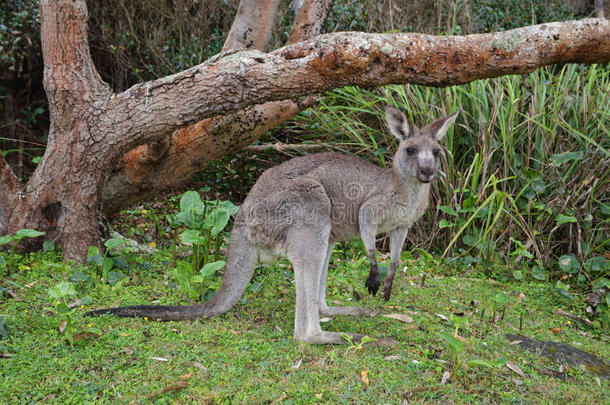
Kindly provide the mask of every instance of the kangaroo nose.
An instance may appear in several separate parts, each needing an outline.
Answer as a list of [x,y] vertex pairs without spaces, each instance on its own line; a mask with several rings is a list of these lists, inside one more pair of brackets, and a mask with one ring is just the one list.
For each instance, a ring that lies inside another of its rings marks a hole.
[[423,167],[419,169],[421,175],[422,175],[429,178],[430,177],[432,177],[434,173],[433,169],[428,167]]

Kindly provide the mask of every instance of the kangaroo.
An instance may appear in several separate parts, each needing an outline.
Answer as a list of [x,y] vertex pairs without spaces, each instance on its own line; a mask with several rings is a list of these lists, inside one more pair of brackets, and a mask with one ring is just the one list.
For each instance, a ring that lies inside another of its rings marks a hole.
[[[316,344],[339,344],[345,342],[340,333],[322,331],[319,316],[353,315],[358,316],[376,314],[369,309],[353,307],[328,307],[326,300],[326,287],[329,259],[335,242],[348,240],[361,236],[370,261],[370,272],[366,284],[372,294],[376,293],[380,285],[376,256],[375,238],[377,234],[386,233],[390,239],[390,268],[384,283],[384,299],[389,299],[399,256],[409,228],[422,215],[428,204],[430,183],[437,175],[441,148],[439,142],[456,118],[457,112],[420,129],[412,123],[395,107],[386,107],[386,120],[390,131],[399,141],[392,168],[384,169],[352,155],[337,153],[313,154],[295,158],[265,171],[253,187],[236,216],[228,250],[226,267],[221,286],[215,296],[203,304],[188,306],[158,306],[142,305],[96,310],[85,315],[112,314],[123,317],[146,317],[157,320],[191,320],[219,315],[230,310],[241,297],[253,275],[257,261],[268,262],[279,256],[287,257],[293,266],[296,289],[296,303],[293,336],[295,340]],[[363,335],[349,334],[357,342]]]

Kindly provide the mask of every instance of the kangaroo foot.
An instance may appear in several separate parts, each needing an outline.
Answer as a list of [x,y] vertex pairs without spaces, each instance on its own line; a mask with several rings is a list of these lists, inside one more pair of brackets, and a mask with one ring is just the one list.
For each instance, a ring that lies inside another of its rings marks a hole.
[[370,274],[365,283],[365,285],[368,289],[369,293],[374,296],[375,296],[379,288],[380,283],[379,278],[379,274]]

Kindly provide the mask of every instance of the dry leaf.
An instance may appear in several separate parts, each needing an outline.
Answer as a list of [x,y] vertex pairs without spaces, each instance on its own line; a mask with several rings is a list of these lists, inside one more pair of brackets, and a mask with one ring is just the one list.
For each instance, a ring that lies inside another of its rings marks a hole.
[[79,332],[81,333],[74,334],[72,337],[74,342],[75,342],[92,337],[93,336],[97,336],[99,335],[89,332]]
[[207,367],[205,367],[202,363],[195,361],[193,362],[193,366],[204,372],[207,371]]
[[187,381],[180,381],[178,382],[165,387],[159,392],[148,396],[148,400],[156,397],[164,393],[172,391],[177,391],[185,388],[189,385]]
[[299,369],[302,363],[302,359],[298,359],[291,367],[291,369],[295,370]]
[[67,325],[67,321],[61,321],[58,326],[59,331],[60,333],[64,333],[65,329]]
[[519,375],[520,377],[525,378],[526,378],[526,376],[520,368],[515,364],[509,361],[508,360],[505,364],[507,368]]
[[125,346],[127,347],[124,347],[124,351],[127,356],[131,356],[133,353],[134,352],[133,347],[129,346]]
[[272,401],[270,405],[276,405],[283,401],[283,400],[287,398],[287,394],[286,393],[282,393],[282,395],[277,398],[273,401]]
[[468,341],[467,339],[459,335],[455,334],[453,336],[458,340],[464,343],[467,343]]
[[164,362],[168,362],[169,360],[167,358],[157,357],[149,357],[153,360]]
[[513,340],[515,341],[510,341],[509,344],[511,345],[515,345],[519,344],[523,342],[522,340]]
[[370,382],[368,376],[368,370],[365,370],[361,371],[361,379],[363,382],[365,386],[365,390],[368,389]]
[[445,315],[437,313],[436,315],[443,320],[448,321],[450,320],[445,316]]
[[328,322],[332,320],[332,318],[325,317],[320,319],[319,320],[320,323],[324,323]]
[[186,380],[190,378],[193,374],[191,371],[190,373],[182,375],[180,377],[181,380]]
[[445,371],[443,374],[441,382],[441,385],[445,385],[451,374],[449,371]]
[[383,316],[390,318],[395,319],[402,321],[406,323],[412,323],[415,321],[408,315],[404,314],[400,314],[396,313],[397,314],[384,314]]
[[549,328],[549,330],[556,334],[560,333],[561,329],[559,328]]
[[385,357],[384,356],[383,360],[388,361],[394,361],[401,360],[402,358],[401,356],[397,355],[390,355]]

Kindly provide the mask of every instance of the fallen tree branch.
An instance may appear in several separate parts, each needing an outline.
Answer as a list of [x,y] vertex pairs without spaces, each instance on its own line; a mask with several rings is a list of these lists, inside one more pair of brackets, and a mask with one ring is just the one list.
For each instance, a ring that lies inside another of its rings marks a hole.
[[[270,53],[255,51],[244,51],[217,58],[179,73],[134,86],[110,100],[106,112],[118,126],[127,130],[110,134],[107,141],[131,147],[156,140],[161,134],[209,116],[228,113],[262,102],[284,99],[288,95],[299,97],[348,85],[373,86],[397,83],[408,83],[432,86],[445,86],[465,83],[478,79],[531,72],[543,66],[560,63],[604,63],[610,61],[610,21],[603,19],[585,19],[524,27],[502,32],[461,36],[436,36],[410,33],[404,34],[374,34],[354,32],[326,34],[309,41],[290,45]],[[180,106],[167,100],[181,100]]]

